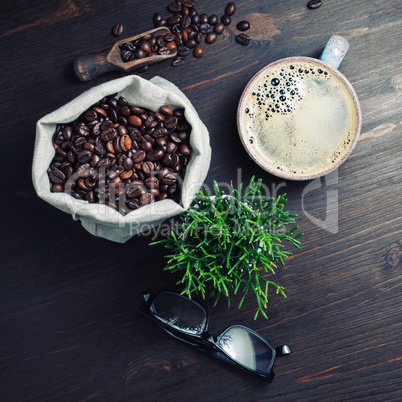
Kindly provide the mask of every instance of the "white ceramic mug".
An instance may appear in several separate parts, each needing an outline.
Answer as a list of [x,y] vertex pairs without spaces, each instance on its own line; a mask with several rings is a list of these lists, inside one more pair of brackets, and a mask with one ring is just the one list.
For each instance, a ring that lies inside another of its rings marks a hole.
[[339,167],[348,157],[357,143],[361,128],[361,111],[358,98],[351,84],[337,69],[348,49],[349,43],[343,38],[334,34],[328,41],[320,60],[308,57],[290,57],[273,62],[258,72],[249,82],[244,90],[239,103],[237,117],[238,130],[242,143],[253,160],[265,170],[276,176],[293,180],[308,180],[325,175]]

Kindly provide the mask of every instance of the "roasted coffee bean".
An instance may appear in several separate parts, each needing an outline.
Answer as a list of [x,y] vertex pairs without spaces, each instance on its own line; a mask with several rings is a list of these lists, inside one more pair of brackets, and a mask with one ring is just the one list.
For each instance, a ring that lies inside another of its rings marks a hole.
[[159,54],[169,54],[174,52],[177,48],[177,46],[175,42],[173,41],[171,42],[166,43],[166,47],[169,51],[169,53],[163,53],[159,52]]
[[181,6],[179,4],[175,3],[172,3],[168,5],[168,10],[174,13],[179,13],[181,10]]
[[190,8],[194,7],[194,0],[181,0],[182,5],[186,7]]
[[134,198],[135,199],[127,199],[126,202],[127,207],[131,209],[131,210],[135,210],[141,207],[141,205],[138,200]]
[[167,149],[167,142],[165,137],[161,137],[156,139],[156,149],[160,149],[164,151],[168,150]]
[[201,44],[203,40],[203,35],[200,31],[196,36],[195,39],[196,43]]
[[164,19],[160,20],[156,25],[158,27],[166,26],[167,25],[167,21]]
[[231,18],[226,14],[221,17],[221,23],[225,26],[229,26],[231,23]]
[[210,30],[212,29],[210,24],[206,23],[202,23],[199,28],[199,29],[202,34],[206,34],[212,31]]
[[181,19],[181,15],[177,13],[172,16],[168,18],[167,19],[167,23],[170,25],[174,25],[179,24]]
[[195,57],[199,58],[203,56],[204,52],[203,48],[201,46],[197,46],[197,47],[193,49],[195,50],[193,51],[194,57]]
[[90,109],[85,112],[84,117],[88,122],[91,122],[97,119],[97,115],[96,111]]
[[211,32],[206,36],[205,41],[207,44],[211,44],[215,42],[217,38],[217,34],[215,32]]
[[233,16],[236,10],[236,6],[235,3],[231,2],[229,3],[228,3],[225,9],[225,14],[228,16]]
[[169,197],[167,193],[165,192],[161,193],[160,193],[158,197],[157,195],[157,201],[161,201],[168,198]]
[[310,0],[307,4],[307,8],[311,9],[315,9],[320,7],[322,5],[322,1],[320,0]]
[[183,155],[187,156],[191,154],[191,150],[190,146],[186,144],[182,144],[180,147],[180,151]]
[[164,157],[164,152],[161,150],[155,149],[151,149],[148,153],[146,157],[149,161],[154,162],[159,160]]
[[176,183],[177,179],[176,175],[172,173],[167,173],[169,174],[164,175],[161,180],[164,184],[168,185],[172,185],[172,184]]
[[170,154],[171,154],[177,151],[178,145],[176,143],[172,142],[168,142],[166,146],[166,152]]
[[135,127],[141,127],[142,123],[142,122],[141,118],[136,115],[130,115],[128,118],[128,123]]
[[118,137],[117,129],[116,131],[113,127],[112,129],[103,131],[101,135],[101,138],[106,142],[110,141]]
[[247,31],[250,27],[250,25],[248,21],[240,21],[236,26],[236,28],[240,31]]
[[127,170],[123,172],[122,172],[120,176],[122,180],[126,180],[132,177],[133,173],[133,170],[129,169],[131,170]]
[[53,167],[49,172],[49,177],[51,182],[55,184],[63,184],[66,178],[65,174],[60,170],[55,167]]
[[146,158],[146,152],[143,150],[137,150],[139,151],[135,152],[132,158],[132,159],[134,163],[138,163],[142,161]]
[[191,23],[191,17],[187,15],[186,15],[181,18],[180,24],[182,27],[183,28],[188,28]]
[[144,161],[143,163],[142,161],[141,168],[142,172],[144,173],[146,177],[149,177],[152,171],[153,172],[155,168],[154,165],[154,163],[150,161]]
[[177,186],[175,182],[174,184],[170,185],[168,188],[167,192],[170,196],[174,194],[177,190]]
[[[154,138],[158,138],[166,136],[168,133],[167,129],[165,128],[158,128],[154,131],[153,131],[152,135]],[[166,117],[165,120],[166,122]]]
[[148,188],[158,188],[159,184],[159,181],[155,176],[151,176],[146,179],[144,183]]
[[208,23],[208,18],[209,18],[207,14],[206,13],[202,13],[201,15],[200,13],[200,22],[201,24]]
[[123,30],[123,25],[119,23],[115,24],[112,28],[112,34],[116,36],[118,36],[122,34]]
[[72,136],[73,132],[73,131],[72,127],[68,126],[64,126],[62,130],[62,134],[65,140],[70,140]]
[[159,108],[159,112],[166,116],[167,117],[169,117],[173,115],[173,110],[168,105],[164,105]]
[[208,23],[211,25],[215,25],[219,20],[217,14],[214,14],[210,15],[208,19]]
[[148,193],[143,194],[139,200],[140,204],[142,205],[146,205],[154,201],[154,197],[151,193],[147,192]]
[[145,124],[146,127],[151,128],[156,127],[158,124],[158,119],[154,116],[156,115],[152,115],[148,117],[147,117],[144,124]]
[[92,159],[92,154],[89,150],[85,150],[78,154],[78,159],[80,163],[84,164],[88,162]]
[[188,40],[193,39],[194,39],[198,32],[199,31],[197,27],[193,27],[193,29],[190,29],[190,27],[187,35],[188,39]]
[[177,67],[181,65],[185,62],[185,57],[181,56],[178,56],[174,58],[172,62],[172,66]]
[[132,145],[132,141],[128,134],[121,136],[120,139],[120,146],[123,152],[124,151],[128,151],[130,150]]
[[143,138],[141,138],[140,147],[143,150],[148,153],[149,152],[152,150],[152,143]]
[[199,14],[195,14],[191,17],[192,19],[192,23],[196,25],[200,24],[201,20],[200,16]]
[[133,159],[129,157],[128,156],[125,160],[124,158],[123,167],[127,170],[129,170],[133,168],[134,164]]
[[106,149],[101,145],[96,145],[94,149],[96,153],[100,156],[104,156],[102,155],[106,154]]
[[79,127],[77,131],[79,135],[84,136],[89,136],[90,134],[90,130],[88,126],[83,123],[82,123]]
[[177,117],[173,116],[170,116],[165,120],[164,125],[168,130],[174,129],[177,125],[178,124],[178,120]]
[[148,191],[154,198],[155,199],[157,200],[160,194],[160,192],[158,188],[149,188]]
[[246,34],[239,34],[238,36],[237,34],[236,40],[238,43],[244,46],[248,45],[250,43],[250,39],[248,35]]
[[187,48],[192,49],[196,47],[197,45],[197,41],[196,43],[195,39],[189,39],[185,44]]
[[184,119],[185,114],[184,113],[184,108],[176,108],[178,109],[174,109],[173,114],[173,115],[179,119]]
[[53,184],[51,190],[52,188],[52,192],[58,193],[56,192],[63,192],[64,190],[64,189],[63,185],[59,184]]
[[134,181],[127,187],[126,192],[126,196],[129,198],[139,198],[147,192],[147,190],[143,182],[136,180],[138,181]]
[[225,25],[221,22],[217,23],[214,27],[214,32],[217,34],[221,34],[223,33],[225,29]]
[[161,14],[159,13],[155,13],[153,16],[153,20],[154,24],[156,24],[162,20],[163,20],[163,18]]
[[170,134],[170,138],[174,143],[179,144],[182,142],[182,141],[178,135],[178,133],[177,132],[173,132]]

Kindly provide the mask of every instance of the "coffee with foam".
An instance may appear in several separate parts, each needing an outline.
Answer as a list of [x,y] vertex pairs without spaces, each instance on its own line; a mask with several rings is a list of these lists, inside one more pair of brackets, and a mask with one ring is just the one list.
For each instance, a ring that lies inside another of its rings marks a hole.
[[247,87],[239,107],[239,128],[246,148],[251,156],[279,176],[288,177],[297,176],[302,179],[331,168],[351,150],[359,123],[357,107],[354,97],[346,83],[330,69],[307,58],[293,58],[277,63],[261,71]]

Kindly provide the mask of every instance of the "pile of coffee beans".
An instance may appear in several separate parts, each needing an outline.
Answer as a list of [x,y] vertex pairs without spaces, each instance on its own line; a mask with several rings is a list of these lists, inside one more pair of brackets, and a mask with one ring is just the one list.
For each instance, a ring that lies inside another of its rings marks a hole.
[[[159,12],[154,14],[153,21],[156,27],[167,26],[175,36],[175,42],[177,46],[177,56],[173,61],[172,65],[177,66],[181,65],[185,62],[185,57],[192,53],[194,57],[201,58],[204,54],[203,44],[213,44],[231,23],[231,18],[234,14],[236,10],[236,5],[232,2],[228,3],[220,19],[217,14],[208,15],[205,13],[201,13],[196,10],[194,0],[177,0],[173,3],[169,4],[167,8],[170,13],[166,18]],[[249,44],[249,38],[247,43],[243,40],[238,42],[243,44]]]
[[48,169],[52,192],[65,192],[75,198],[93,203],[105,204],[117,210],[124,215],[152,202],[170,198],[180,203],[180,188],[191,153],[189,142],[191,127],[184,117],[184,109],[180,108],[173,109],[167,105],[161,106],[157,112],[129,104],[125,98],[114,94],[104,98],[86,110],[81,116],[71,123],[57,125],[54,136],[55,155]]
[[176,36],[170,33],[166,33],[161,35],[149,34],[134,41],[127,42],[120,46],[121,55],[124,62],[131,61],[157,55],[168,55],[176,52],[177,47],[175,42]]

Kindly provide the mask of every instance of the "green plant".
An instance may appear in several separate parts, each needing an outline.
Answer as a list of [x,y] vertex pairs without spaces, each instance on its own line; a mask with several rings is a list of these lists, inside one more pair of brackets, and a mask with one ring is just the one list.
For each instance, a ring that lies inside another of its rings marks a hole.
[[241,307],[247,294],[250,290],[255,294],[258,306],[254,319],[261,313],[265,318],[268,299],[268,291],[271,286],[279,293],[286,297],[283,287],[269,279],[270,274],[274,274],[278,263],[285,265],[284,258],[293,254],[283,248],[286,241],[300,250],[300,243],[298,239],[302,234],[294,234],[298,227],[294,226],[296,214],[292,214],[284,210],[286,202],[285,194],[280,196],[275,200],[271,197],[264,197],[261,192],[261,179],[255,182],[254,176],[245,190],[241,184],[237,190],[230,184],[230,194],[226,195],[214,181],[214,196],[200,189],[192,207],[180,216],[179,222],[172,226],[171,233],[167,238],[150,244],[164,244],[170,251],[165,270],[182,273],[182,279],[176,283],[185,285],[182,293],[191,298],[193,293],[201,294],[204,299],[208,289],[210,294],[216,296],[215,306],[222,294],[226,296],[230,306],[230,290],[235,294],[240,290],[244,293],[238,305]]

